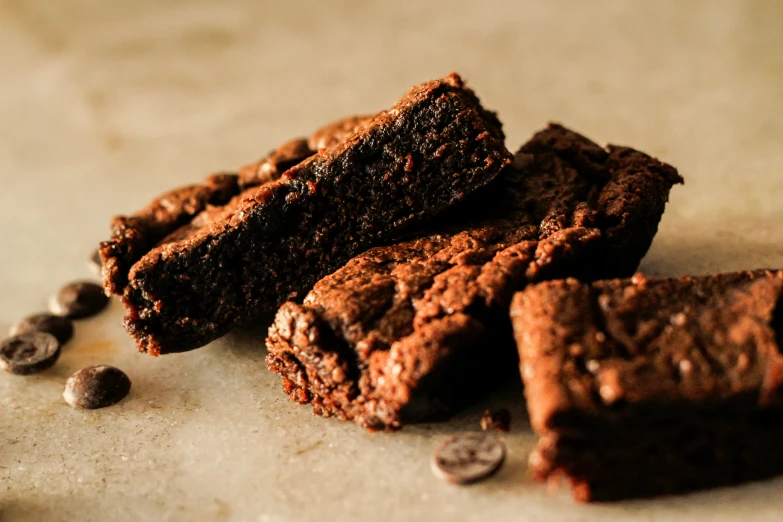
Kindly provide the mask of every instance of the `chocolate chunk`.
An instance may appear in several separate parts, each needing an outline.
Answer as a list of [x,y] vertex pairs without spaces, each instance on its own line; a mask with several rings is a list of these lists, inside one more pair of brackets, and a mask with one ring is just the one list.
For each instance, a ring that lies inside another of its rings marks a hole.
[[42,313],[26,317],[12,327],[9,334],[13,336],[37,332],[42,332],[52,334],[58,341],[60,345],[64,345],[72,338],[74,331],[73,322],[68,318],[48,313]]
[[27,375],[37,373],[49,368],[56,362],[60,354],[60,344],[54,336],[48,333],[40,332],[19,335],[6,339],[0,346],[0,366],[4,370],[17,375]]
[[125,373],[115,367],[104,365],[98,365],[85,368],[75,373],[67,380],[63,394],[65,401],[71,406],[78,409],[95,409],[110,406],[122,400],[129,393],[131,386],[131,381]]
[[90,282],[73,282],[61,288],[52,298],[50,304],[50,308],[53,313],[67,318],[76,319],[86,318],[95,315],[101,311],[107,306],[109,299],[105,294],[101,286]]
[[518,150],[513,163],[489,186],[467,198],[463,205],[431,226],[423,237],[367,250],[315,284],[303,301],[285,303],[279,310],[267,340],[269,368],[282,376],[284,391],[296,402],[312,404],[315,413],[350,420],[370,429],[396,429],[406,423],[444,417],[496,386],[507,372],[516,372],[516,355],[508,312],[513,293],[531,282],[573,276],[587,280],[631,275],[652,241],[672,185],[682,181],[675,169],[641,152],[613,145],[605,148],[559,125],[554,124],[536,134]]
[[483,431],[487,431],[494,430],[502,432],[508,432],[510,428],[511,415],[508,409],[502,408],[501,409],[491,410],[489,409],[484,412],[480,420],[480,424]]
[[781,349],[783,329],[783,271],[758,271],[656,280],[638,275],[630,279],[600,281],[589,285],[570,278],[531,286],[516,295],[511,308],[531,426],[540,438],[529,460],[534,477],[544,483],[564,475],[578,501],[607,501],[672,494],[783,475],[783,356]]
[[[473,192],[490,183],[512,160],[504,144],[501,126],[495,115],[482,107],[477,97],[455,73],[445,78],[413,87],[396,105],[285,172],[278,179],[245,190],[221,206],[209,207],[163,238],[144,239],[144,230],[132,235],[130,230],[115,227],[115,237],[102,244],[106,290],[122,294],[127,311],[125,324],[141,351],[156,355],[193,349],[220,337],[238,325],[273,311],[286,300],[300,298],[318,279],[342,266],[348,259],[374,245],[386,243],[444,213]],[[128,243],[146,246],[131,257],[122,256]]]
[[102,262],[100,256],[100,250],[96,249],[91,256],[88,262],[90,269],[98,275],[101,275],[102,267]]
[[463,433],[451,436],[438,445],[431,460],[431,468],[436,475],[447,482],[455,484],[470,484],[491,476],[500,468],[505,459],[506,452],[504,443],[498,438],[482,433]]

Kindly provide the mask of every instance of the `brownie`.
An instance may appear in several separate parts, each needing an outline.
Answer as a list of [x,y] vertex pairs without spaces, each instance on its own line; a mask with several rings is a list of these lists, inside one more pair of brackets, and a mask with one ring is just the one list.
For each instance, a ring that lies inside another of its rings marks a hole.
[[372,430],[399,428],[403,423],[444,417],[498,381],[504,374],[516,371],[516,355],[508,312],[513,293],[533,281],[570,276],[588,279],[631,275],[653,240],[671,186],[682,181],[675,169],[631,148],[611,146],[605,149],[563,126],[552,124],[521,147],[513,162],[498,179],[439,222],[439,232],[388,246],[376,247],[352,259],[346,266],[319,281],[301,304],[288,302],[279,309],[267,340],[269,368],[282,376],[284,390],[295,402],[312,404],[316,414],[350,420]]
[[529,461],[533,473],[541,481],[566,476],[578,501],[606,501],[677,493],[763,478],[783,473],[783,356],[780,349],[783,330],[783,271],[760,271],[654,280],[636,274],[632,279],[601,281],[590,285],[571,279],[536,284],[515,296],[511,310],[531,424],[541,438]]
[[335,143],[348,135],[350,131],[372,118],[368,116],[354,116],[327,125],[317,130],[308,138],[293,139],[283,144],[258,161],[240,168],[238,172],[213,174],[200,184],[186,186],[167,192],[155,199],[146,207],[132,216],[117,216],[111,221],[112,239],[102,243],[99,253],[103,268],[104,286],[109,294],[122,295],[128,282],[127,277],[132,266],[162,240],[177,230],[184,227],[207,208],[221,207],[243,192],[256,193],[251,189],[278,180],[284,171],[316,153],[318,149],[309,147],[311,142],[314,147],[321,143]]
[[[318,279],[342,266],[347,260],[371,246],[387,242],[446,210],[470,193],[492,181],[511,160],[498,119],[483,108],[474,93],[465,86],[457,74],[413,87],[394,107],[362,123],[340,139],[314,139],[314,145],[325,147],[280,174],[276,179],[244,190],[223,205],[210,206],[156,243],[126,270],[113,271],[111,262],[123,241],[109,241],[102,246],[108,289],[114,291],[124,279],[123,300],[127,309],[126,328],[136,339],[139,350],[155,355],[192,349],[216,339],[236,325],[277,308],[284,301],[303,295]],[[309,145],[299,144],[292,149],[310,151]],[[257,170],[262,180],[266,174],[260,166]]]

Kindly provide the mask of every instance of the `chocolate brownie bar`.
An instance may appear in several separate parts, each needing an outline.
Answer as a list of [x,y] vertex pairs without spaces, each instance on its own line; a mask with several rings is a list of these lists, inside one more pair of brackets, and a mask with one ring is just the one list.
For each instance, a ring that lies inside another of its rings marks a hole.
[[[447,209],[475,190],[489,183],[511,160],[497,116],[482,108],[476,96],[456,74],[414,87],[393,108],[362,124],[339,140],[312,140],[324,148],[282,173],[279,178],[240,193],[222,206],[209,207],[161,240],[129,268],[122,298],[128,311],[125,321],[127,329],[136,339],[139,349],[154,355],[197,348],[222,335],[235,326],[306,292],[316,281],[368,247],[385,242]],[[115,243],[109,242],[101,248],[106,263],[115,256]],[[115,290],[111,266],[107,266],[108,289]],[[301,144],[293,149],[309,150],[309,145]]]
[[541,481],[566,476],[578,501],[605,501],[676,493],[763,478],[783,473],[783,354],[783,271],[758,271],[650,281],[639,274],[630,279],[603,281],[590,285],[571,279],[535,284],[514,297],[512,315],[531,423],[541,438],[529,461],[534,475]]
[[319,145],[326,143],[333,144],[341,140],[353,130],[370,120],[371,116],[354,116],[327,125],[317,130],[308,138],[294,139],[283,144],[258,161],[243,167],[236,173],[222,173],[211,175],[201,184],[185,186],[168,192],[155,199],[146,207],[132,216],[116,216],[111,223],[112,239],[102,243],[98,253],[103,267],[104,285],[108,293],[121,296],[127,284],[127,276],[133,264],[155,247],[159,242],[177,230],[185,226],[209,207],[221,207],[241,193],[254,194],[253,188],[278,180],[283,172],[316,153]]
[[396,429],[406,422],[443,417],[498,379],[504,371],[516,371],[516,358],[508,311],[513,293],[532,281],[575,275],[585,279],[632,274],[652,241],[671,186],[682,181],[675,169],[631,148],[610,146],[606,149],[559,125],[550,125],[519,149],[513,164],[493,183],[440,223],[440,233],[370,250],[352,259],[346,266],[318,282],[302,303],[285,303],[278,312],[267,341],[269,368],[283,376],[284,391],[296,402],[313,404],[315,413],[350,420],[370,429]]

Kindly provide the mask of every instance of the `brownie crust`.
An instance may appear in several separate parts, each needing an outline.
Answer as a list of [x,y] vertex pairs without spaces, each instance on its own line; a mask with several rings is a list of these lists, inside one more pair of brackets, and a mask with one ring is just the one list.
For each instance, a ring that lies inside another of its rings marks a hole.
[[[209,207],[161,240],[129,268],[122,297],[128,312],[125,323],[140,350],[155,355],[197,348],[219,337],[236,325],[277,308],[282,302],[302,296],[318,279],[343,265],[348,259],[371,246],[387,242],[412,227],[440,214],[470,193],[492,181],[512,159],[504,144],[500,123],[494,114],[482,108],[478,99],[455,73],[445,78],[413,87],[397,105],[365,122],[359,117],[358,126],[338,140],[329,137],[335,130],[313,138],[314,145],[327,145],[269,182],[243,190],[224,205]],[[103,244],[102,253],[108,261],[113,255],[112,245]],[[111,271],[106,269],[109,290],[113,290]],[[336,132],[344,132],[351,124],[337,127]]]
[[508,312],[512,294],[530,282],[572,275],[588,279],[631,274],[650,245],[672,184],[682,182],[675,169],[637,151],[623,147],[602,148],[586,138],[555,123],[534,136],[515,156],[514,163],[492,184],[438,224],[438,233],[389,246],[374,248],[352,259],[346,266],[319,281],[301,304],[290,302],[281,307],[267,337],[268,367],[282,376],[284,390],[295,402],[312,404],[316,414],[350,420],[369,429],[395,429],[407,422],[444,417],[517,366]]
[[759,271],[650,281],[640,274],[625,280],[600,281],[591,285],[571,279],[534,285],[515,296],[511,310],[531,424],[541,438],[529,461],[534,476],[541,481],[566,476],[578,501],[605,501],[676,493],[763,478],[783,472],[783,401],[783,359],[780,342],[783,331],[783,271]]

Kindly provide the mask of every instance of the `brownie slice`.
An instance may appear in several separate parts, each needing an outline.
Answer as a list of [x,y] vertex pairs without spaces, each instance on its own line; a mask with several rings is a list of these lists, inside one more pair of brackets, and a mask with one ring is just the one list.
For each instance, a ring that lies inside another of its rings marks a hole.
[[[307,291],[318,279],[343,265],[349,258],[371,246],[391,240],[404,231],[435,216],[495,178],[512,159],[504,145],[501,125],[494,114],[483,109],[474,93],[465,86],[458,75],[413,87],[394,107],[363,123],[339,140],[315,136],[312,146],[325,147],[281,174],[278,178],[239,193],[223,205],[209,207],[156,243],[129,268],[126,276],[114,276],[110,262],[122,252],[112,240],[102,246],[108,290],[116,291],[126,277],[122,298],[128,311],[125,323],[140,349],[154,355],[197,348],[222,335],[239,323],[253,318]],[[311,151],[309,144],[302,144],[302,151]],[[120,274],[128,263],[120,263]]]
[[572,279],[542,283],[516,295],[511,310],[531,424],[541,438],[529,461],[533,473],[540,481],[566,476],[578,501],[605,501],[670,494],[763,478],[783,473],[783,356],[780,349],[783,330],[783,271],[757,271],[675,279],[649,280],[640,275],[624,280],[601,281],[591,285]]
[[285,303],[278,312],[268,338],[268,366],[283,377],[284,390],[295,402],[312,404],[316,414],[350,420],[370,429],[395,429],[407,422],[443,417],[517,367],[508,309],[513,293],[532,281],[569,276],[587,279],[632,274],[652,241],[671,186],[682,181],[675,169],[637,151],[612,145],[606,149],[559,125],[551,125],[520,148],[512,165],[492,184],[441,221],[440,233],[370,250],[352,259],[345,267],[319,281],[301,304]]
[[185,186],[168,192],[155,199],[145,208],[131,216],[117,216],[111,221],[112,238],[101,245],[102,270],[104,278],[104,286],[109,294],[122,295],[128,282],[127,277],[132,266],[162,240],[177,230],[184,227],[209,207],[221,207],[241,193],[254,194],[253,188],[278,180],[284,171],[316,153],[325,144],[334,144],[346,137],[353,130],[368,122],[373,116],[353,116],[329,124],[317,130],[308,138],[297,138],[283,144],[258,161],[240,168],[238,172],[213,174],[200,184]]

